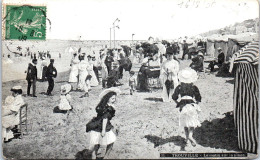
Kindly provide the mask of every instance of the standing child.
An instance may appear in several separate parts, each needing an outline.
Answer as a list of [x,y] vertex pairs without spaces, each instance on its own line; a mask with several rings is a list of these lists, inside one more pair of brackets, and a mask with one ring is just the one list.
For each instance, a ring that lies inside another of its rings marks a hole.
[[60,102],[58,106],[54,108],[54,113],[66,113],[71,110],[73,109],[71,105],[71,98],[70,94],[69,94],[72,88],[70,84],[66,84],[61,86],[61,91]]
[[115,108],[116,97],[120,92],[121,91],[117,88],[113,87],[112,88],[106,89],[100,94],[100,101],[96,108],[97,116],[92,119],[86,126],[86,132],[89,132],[90,136],[90,143],[89,150],[91,151],[92,155],[92,159],[96,158],[97,152],[100,146],[104,146],[106,147],[106,151],[105,155],[108,155],[112,149],[113,145],[113,144],[116,140],[116,136],[114,132],[111,130],[114,128],[110,121],[115,116],[115,112],[116,106]]
[[134,71],[130,71],[129,85],[130,89],[130,95],[132,95],[135,90],[136,83],[136,79],[134,75],[136,73]]
[[[201,96],[199,90],[197,86],[192,83],[197,80],[198,76],[196,72],[196,71],[190,68],[185,68],[187,69],[184,69],[178,73],[178,77],[181,84],[177,86],[174,93],[172,97],[173,99],[177,104],[177,108],[180,108],[180,113],[179,122],[180,126],[184,127],[184,129],[186,137],[186,142],[190,141],[192,146],[194,147],[196,146],[196,142],[193,138],[193,132],[195,128],[201,126],[200,122],[198,118],[198,112],[200,112],[201,111],[199,105],[197,105],[201,100]],[[180,94],[181,100],[178,102],[177,100]]]

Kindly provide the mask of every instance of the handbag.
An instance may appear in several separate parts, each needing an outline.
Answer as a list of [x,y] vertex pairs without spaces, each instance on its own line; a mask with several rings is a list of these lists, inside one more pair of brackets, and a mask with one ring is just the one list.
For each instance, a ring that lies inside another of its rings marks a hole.
[[102,119],[97,119],[99,118],[95,117],[93,119],[89,121],[86,125],[86,132],[90,132],[89,131],[97,129],[100,124],[102,123]]
[[[174,85],[173,80],[169,80],[168,78],[168,74],[167,75],[167,81],[166,79],[165,84],[167,91],[168,96],[170,92],[170,89],[174,89]],[[167,74],[168,72],[168,70],[167,68]]]

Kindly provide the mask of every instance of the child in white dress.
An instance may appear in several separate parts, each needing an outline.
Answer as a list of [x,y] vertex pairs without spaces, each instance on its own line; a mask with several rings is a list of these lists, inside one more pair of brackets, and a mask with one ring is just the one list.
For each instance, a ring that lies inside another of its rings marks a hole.
[[71,97],[69,93],[70,93],[71,89],[72,88],[70,84],[66,84],[61,86],[61,91],[60,102],[56,109],[54,109],[54,112],[57,113],[67,113],[67,111],[69,111],[73,109],[73,107],[71,105]]

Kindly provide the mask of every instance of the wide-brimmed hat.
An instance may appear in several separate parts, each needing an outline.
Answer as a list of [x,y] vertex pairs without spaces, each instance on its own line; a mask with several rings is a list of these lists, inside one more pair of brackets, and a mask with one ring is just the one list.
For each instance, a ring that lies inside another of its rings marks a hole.
[[118,95],[121,93],[121,92],[119,88],[115,87],[111,87],[111,88],[106,89],[101,92],[99,96],[100,100],[107,94],[111,92],[115,92],[117,96]]
[[61,94],[66,94],[70,92],[72,88],[73,87],[69,84],[64,84],[66,85],[62,85],[61,88]]
[[22,94],[22,87],[20,86],[13,86],[11,89],[11,91],[17,93]]
[[220,47],[217,48],[218,51],[223,49]]
[[195,70],[194,70],[190,68],[186,68],[182,70],[178,73],[178,78],[180,82],[187,83],[192,83],[196,81],[197,81],[198,77],[198,76]]
[[204,56],[202,52],[199,52],[198,55],[200,56]]
[[112,64],[110,65],[115,66],[119,66],[119,63],[117,62],[112,62]]

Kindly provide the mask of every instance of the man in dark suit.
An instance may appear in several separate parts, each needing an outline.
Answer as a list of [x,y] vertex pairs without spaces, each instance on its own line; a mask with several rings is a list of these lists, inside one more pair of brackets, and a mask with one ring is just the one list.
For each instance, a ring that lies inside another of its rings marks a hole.
[[50,59],[50,63],[48,67],[47,68],[46,75],[48,82],[48,87],[47,92],[46,94],[50,96],[52,95],[51,92],[53,91],[54,85],[54,79],[52,79],[57,77],[57,71],[55,67],[53,66],[54,62],[54,59]]
[[32,84],[33,86],[33,95],[31,96],[36,97],[38,97],[35,94],[36,90],[36,86],[37,74],[37,66],[36,68],[37,63],[37,59],[33,59],[32,62],[33,63],[29,63],[27,71],[27,74],[26,79],[28,83],[27,92],[27,96],[31,95],[30,94],[30,90]]
[[220,68],[225,61],[225,55],[221,48],[219,46],[218,50],[219,56],[218,54],[217,60],[211,61],[209,65],[209,67],[212,73],[214,70],[214,66],[216,65]]
[[185,55],[188,54],[188,43],[187,45],[186,40],[183,40],[183,44],[184,42],[183,47],[183,51],[182,60],[184,60]]

